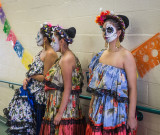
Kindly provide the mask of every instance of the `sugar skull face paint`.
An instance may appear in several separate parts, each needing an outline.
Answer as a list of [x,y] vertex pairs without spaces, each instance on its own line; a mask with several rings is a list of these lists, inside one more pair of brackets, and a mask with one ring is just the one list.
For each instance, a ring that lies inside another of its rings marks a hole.
[[60,48],[58,39],[53,33],[51,45],[52,47],[56,52],[59,51]]
[[117,37],[117,32],[115,27],[110,23],[106,23],[106,29],[103,28],[103,30],[105,33],[105,38],[108,43],[109,43],[116,39]]
[[40,32],[40,30],[37,34],[36,43],[37,41],[37,46],[42,46],[44,42],[43,40],[43,36]]

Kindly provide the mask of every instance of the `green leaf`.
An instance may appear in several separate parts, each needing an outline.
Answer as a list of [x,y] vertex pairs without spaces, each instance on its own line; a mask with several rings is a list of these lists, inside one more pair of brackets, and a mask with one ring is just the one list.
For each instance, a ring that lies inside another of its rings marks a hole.
[[3,30],[5,34],[6,33],[8,35],[10,31],[11,28],[9,24],[7,18],[5,21]]

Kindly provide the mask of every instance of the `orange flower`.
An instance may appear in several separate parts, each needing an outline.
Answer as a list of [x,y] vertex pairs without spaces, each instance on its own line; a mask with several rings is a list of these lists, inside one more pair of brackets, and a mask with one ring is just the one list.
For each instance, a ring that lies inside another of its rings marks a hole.
[[92,71],[89,67],[89,73],[92,73]]
[[109,12],[111,11],[107,10],[104,12],[102,11],[100,15],[96,17],[96,18],[95,22],[99,24],[101,27],[104,23],[104,20],[107,18],[105,17],[111,13]]

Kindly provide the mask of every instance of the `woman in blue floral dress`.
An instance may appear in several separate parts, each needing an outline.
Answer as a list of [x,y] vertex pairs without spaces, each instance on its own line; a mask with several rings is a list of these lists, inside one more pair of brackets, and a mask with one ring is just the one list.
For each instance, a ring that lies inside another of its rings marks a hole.
[[44,114],[46,101],[45,98],[44,83],[43,81],[45,76],[47,72],[51,67],[54,63],[57,58],[57,55],[53,48],[50,44],[52,40],[52,34],[51,24],[46,23],[48,24],[43,24],[43,25],[37,35],[36,41],[38,46],[42,46],[43,50],[38,53],[30,67],[29,71],[26,74],[26,78],[23,82],[23,86],[16,90],[16,91],[13,98],[10,103],[8,108],[4,109],[4,112],[7,117],[8,121],[7,123],[10,128],[8,129],[8,133],[14,135],[39,135],[40,126],[41,124],[42,118]]
[[96,21],[102,29],[104,38],[106,43],[106,49],[102,50],[95,56],[93,58],[90,63],[89,68],[90,77],[88,86],[87,91],[93,93],[92,98],[90,103],[89,114],[89,122],[86,131],[86,135],[123,135],[136,134],[137,122],[135,115],[136,109],[136,100],[137,96],[136,83],[136,66],[134,58],[131,53],[120,45],[120,42],[122,42],[124,37],[125,29],[129,26],[129,21],[127,17],[122,15],[116,15],[109,11],[101,12],[100,16],[97,17]]

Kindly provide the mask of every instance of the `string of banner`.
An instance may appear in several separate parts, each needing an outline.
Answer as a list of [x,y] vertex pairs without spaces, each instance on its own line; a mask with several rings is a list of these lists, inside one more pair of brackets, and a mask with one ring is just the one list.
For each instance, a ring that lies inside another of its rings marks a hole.
[[3,25],[4,25],[3,30],[6,35],[7,33],[7,41],[10,41],[12,45],[14,50],[18,56],[21,60],[22,63],[27,70],[29,69],[28,65],[32,63],[33,59],[32,55],[25,49],[24,48],[19,41],[18,41],[16,36],[12,30],[10,25],[2,8],[1,3],[0,1],[0,19]]
[[[143,43],[138,47],[132,51],[132,53],[136,61],[137,69],[140,76],[142,77],[149,71],[160,63],[160,33],[158,33],[152,37],[148,40]],[[28,71],[29,68],[28,65],[32,63],[33,59],[32,55],[25,49],[23,47],[19,41],[17,39],[14,33],[11,29],[11,26],[10,26],[3,10],[0,1],[0,19],[2,23],[4,26],[3,30],[7,35],[7,41],[11,41],[11,43],[13,46],[13,48],[18,56],[21,60],[22,63]]]

